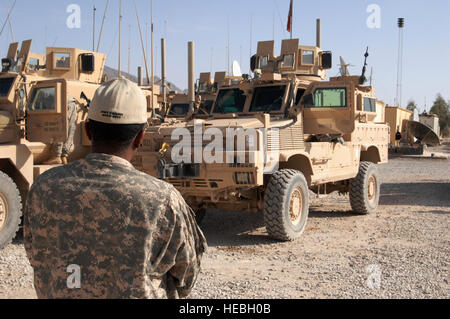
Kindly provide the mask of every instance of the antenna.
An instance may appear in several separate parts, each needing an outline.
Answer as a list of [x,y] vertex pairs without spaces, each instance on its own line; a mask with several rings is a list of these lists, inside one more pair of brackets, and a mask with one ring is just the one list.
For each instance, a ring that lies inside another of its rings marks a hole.
[[153,0],[151,0],[151,50],[151,96],[151,100],[152,118],[156,118],[156,116],[154,108],[154,34],[153,15]]
[[146,50],[144,44],[143,36],[142,34],[142,30],[139,17],[137,8],[136,3],[136,1],[134,0],[134,3],[136,14],[140,36],[142,48],[144,58],[145,66],[146,70],[147,80],[149,79],[149,74],[147,58],[146,54]]
[[362,72],[362,74],[359,80],[359,84],[362,85],[367,81],[367,78],[365,76],[367,64],[367,59],[369,56],[369,51],[368,53],[369,48],[367,47],[366,53],[364,54],[365,60]]
[[120,0],[119,17],[119,46],[118,63],[118,77],[120,80],[121,76],[121,32],[122,14],[122,0]]
[[102,21],[102,23],[99,36],[96,52],[100,51],[99,50],[100,45],[102,37],[103,30],[104,24],[106,17],[107,10],[109,5],[109,0],[107,0],[107,2],[104,13]]
[[159,53],[158,49],[158,45],[156,41],[155,50],[154,48],[155,56],[155,80],[158,76],[158,51]]
[[373,80],[373,67],[371,67],[370,83],[370,86],[372,86]]
[[[15,42],[15,39],[12,25],[9,15],[8,17],[8,21],[11,34],[12,42]],[[9,12],[8,5],[6,3],[6,9],[9,14]]]
[[[251,59],[252,55],[252,50],[253,34],[253,15],[251,15],[250,24],[250,51],[249,60]],[[249,74],[251,74],[251,64],[249,67]]]
[[397,106],[401,106],[402,102],[402,82],[403,60],[403,31],[405,18],[400,18],[398,19],[399,37],[398,59],[397,80],[397,85],[396,104]]
[[164,30],[165,38],[167,38],[167,24],[168,24],[167,20],[164,20]]
[[96,16],[96,10],[97,10],[94,4],[93,11],[93,36],[92,51],[95,51],[95,38]]
[[11,8],[11,10],[9,10],[7,17],[3,25],[1,30],[0,31],[0,36],[1,36],[4,30],[4,29],[10,18],[10,16],[15,6],[17,0],[15,0]]
[[214,47],[211,47],[211,51],[210,64],[210,72],[212,75],[213,69],[213,61]]
[[131,24],[129,24],[129,37],[128,54],[128,74],[131,79],[130,69],[131,55]]
[[[148,43],[148,22],[145,22],[145,48],[147,57],[149,56]],[[150,78],[148,74],[147,79],[147,85],[151,84],[150,83]]]
[[229,75],[230,73],[230,32],[229,15],[227,18],[227,28],[228,32],[227,41],[227,69]]
[[163,112],[167,111],[166,110],[167,99],[166,96],[166,39],[164,38],[162,39],[161,40],[161,85],[162,89],[163,105]]
[[239,64],[242,65],[242,45],[240,45],[240,57]]
[[275,42],[275,10],[273,13],[273,31],[272,29],[273,33],[273,39]]

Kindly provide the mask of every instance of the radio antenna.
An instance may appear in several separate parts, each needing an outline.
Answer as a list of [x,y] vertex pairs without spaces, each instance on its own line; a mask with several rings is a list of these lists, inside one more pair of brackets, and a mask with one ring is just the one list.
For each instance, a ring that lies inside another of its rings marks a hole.
[[95,33],[96,27],[95,29],[96,25],[96,10],[97,10],[94,4],[93,11],[93,35],[92,50],[95,51]]
[[134,4],[136,12],[136,14],[140,36],[142,48],[144,59],[146,71],[147,81],[149,78],[149,73],[147,57],[146,50],[144,43],[142,31],[140,20],[138,13],[137,7],[136,5],[136,1],[134,0]]
[[366,53],[364,55],[365,59],[363,68],[362,73],[362,74],[359,80],[359,84],[362,85],[367,81],[367,78],[365,76],[367,64],[367,59],[369,56],[369,51],[368,53],[369,48],[367,47]]
[[3,25],[1,30],[0,31],[0,36],[1,36],[3,32],[5,27],[9,20],[12,12],[15,6],[17,0],[15,0],[11,8],[11,10],[9,10],[7,17]]
[[107,2],[104,13],[102,21],[102,23],[99,36],[96,52],[100,51],[99,50],[100,45],[102,37],[103,30],[104,24],[106,17],[107,10],[109,5],[109,0],[107,0]]
[[119,11],[120,9],[119,16],[119,46],[118,63],[118,77],[120,80],[121,76],[121,32],[122,14],[122,0],[120,0],[120,6]]

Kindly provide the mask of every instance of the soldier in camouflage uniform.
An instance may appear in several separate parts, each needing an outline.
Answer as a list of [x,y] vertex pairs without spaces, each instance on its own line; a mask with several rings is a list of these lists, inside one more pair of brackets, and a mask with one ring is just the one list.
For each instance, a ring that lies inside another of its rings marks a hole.
[[[39,298],[106,298],[110,299],[135,298],[183,298],[188,296],[196,281],[200,270],[200,262],[206,247],[204,236],[196,224],[194,214],[174,187],[136,170],[129,162],[142,142],[147,120],[146,100],[141,90],[130,81],[122,79],[109,82],[99,88],[91,104],[87,132],[93,142],[93,152],[85,159],[47,171],[38,178],[30,191],[25,213],[24,228],[25,248],[34,271],[36,292]],[[123,135],[133,136],[129,141]]]
[[73,146],[74,138],[76,127],[77,118],[76,103],[72,96],[68,96],[68,137],[65,143],[61,143],[63,142],[52,144],[52,157],[43,164],[48,165],[67,164],[68,162],[68,157]]

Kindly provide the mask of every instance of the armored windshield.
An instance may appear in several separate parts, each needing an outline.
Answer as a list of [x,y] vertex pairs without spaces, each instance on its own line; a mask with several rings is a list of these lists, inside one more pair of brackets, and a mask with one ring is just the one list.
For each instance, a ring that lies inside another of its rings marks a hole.
[[169,112],[169,116],[184,116],[188,114],[189,110],[189,104],[172,104],[172,105]]
[[275,86],[261,87],[255,88],[251,105],[250,112],[263,112],[280,111],[282,107],[285,94],[286,90],[286,86],[285,85],[281,86]]
[[243,91],[239,89],[225,89],[219,91],[214,108],[214,114],[223,114],[238,113],[243,112],[246,100],[246,96],[245,96]]
[[0,97],[4,97],[8,96],[14,81],[14,78],[0,78]]

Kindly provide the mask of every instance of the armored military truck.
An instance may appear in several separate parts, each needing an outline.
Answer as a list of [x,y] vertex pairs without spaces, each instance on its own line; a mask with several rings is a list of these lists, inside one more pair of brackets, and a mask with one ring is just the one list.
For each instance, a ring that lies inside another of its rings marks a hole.
[[83,157],[90,151],[90,143],[85,135],[83,123],[87,116],[87,107],[102,79],[106,55],[79,49],[63,48],[47,48],[44,55],[30,53],[31,41],[23,41],[22,49],[17,53],[18,43],[11,44],[6,58],[2,60],[2,71],[0,75],[0,248],[9,243],[16,233],[21,222],[22,211],[28,191],[36,178],[42,173],[54,166],[45,164],[51,156],[52,147],[57,143],[64,143],[68,138],[69,129],[68,116],[68,103],[75,103],[75,130],[73,134],[74,147],[69,156],[70,162]]
[[[196,87],[194,108],[195,108],[194,112],[199,116],[203,117],[211,112],[218,90],[221,86],[225,85],[238,84],[242,81],[242,77],[232,76],[226,75],[226,72],[216,72],[214,79],[211,77],[211,73],[204,72],[206,73],[200,73],[200,77],[197,82]],[[179,93],[181,94],[175,94],[169,97],[169,107],[166,114],[162,114],[167,121],[174,120],[183,120],[188,114],[190,110],[189,94]]]
[[281,55],[277,58],[273,53],[274,41],[259,42],[257,55],[252,58],[255,78],[246,80],[236,85],[226,85],[219,89],[209,118],[192,120],[187,122],[166,123],[149,129],[146,135],[143,148],[135,160],[135,164],[139,169],[173,184],[196,211],[199,221],[208,210],[263,212],[266,227],[269,235],[278,240],[287,241],[295,240],[303,233],[308,219],[310,191],[319,194],[329,194],[336,191],[349,195],[351,205],[356,214],[369,214],[377,209],[380,193],[380,180],[376,165],[388,161],[389,127],[385,124],[384,103],[375,99],[374,88],[361,83],[361,77],[343,76],[325,81],[327,69],[331,68],[331,53],[317,47],[301,46],[298,39],[283,41]]

